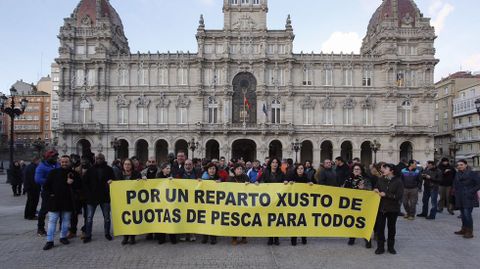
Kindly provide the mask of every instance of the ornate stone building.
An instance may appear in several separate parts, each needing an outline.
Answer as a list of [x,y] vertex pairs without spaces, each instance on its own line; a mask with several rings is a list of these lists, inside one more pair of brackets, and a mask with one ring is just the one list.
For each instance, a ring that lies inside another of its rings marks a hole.
[[295,35],[289,15],[282,30],[267,30],[268,0],[223,0],[224,26],[222,30],[207,30],[204,18],[200,16],[197,33],[198,52],[131,53],[119,15],[107,0],[82,0],[60,30],[60,44],[58,62],[60,74],[59,93],[60,103],[59,148],[64,154],[90,147],[95,152],[104,152],[111,161],[115,155],[110,142],[120,140],[119,157],[138,155],[143,160],[149,155],[156,156],[160,162],[171,152],[188,148],[188,142],[193,138],[199,142],[198,149],[188,154],[208,158],[223,156],[227,158],[262,159],[267,156],[295,157],[291,143],[297,139],[303,145],[298,155],[301,160],[312,159],[316,165],[322,160],[340,155],[346,158],[361,157],[365,163],[372,162],[370,142],[376,139],[381,145],[377,158],[395,163],[401,158],[415,158],[422,161],[434,158],[434,91],[433,76],[436,63],[434,43],[436,36],[428,18],[424,17],[412,0],[384,0],[370,21],[360,54],[296,53],[291,50]]

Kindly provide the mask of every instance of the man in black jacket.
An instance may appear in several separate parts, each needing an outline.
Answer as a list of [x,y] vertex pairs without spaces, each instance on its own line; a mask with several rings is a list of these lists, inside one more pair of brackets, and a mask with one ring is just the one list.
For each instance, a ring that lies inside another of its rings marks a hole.
[[32,159],[32,162],[25,168],[24,179],[23,177],[24,190],[27,194],[27,200],[24,213],[24,218],[28,220],[36,220],[36,210],[39,202],[40,192],[40,187],[35,181],[35,171],[41,159],[37,156]]
[[326,159],[323,164],[323,168],[320,172],[320,177],[318,180],[318,184],[336,187],[340,186],[338,184],[335,170],[332,167],[332,161],[328,159]]
[[337,182],[338,186],[342,186],[346,180],[350,177],[350,170],[348,166],[342,157],[338,157],[335,159],[336,165],[336,174]]
[[445,206],[449,212],[452,216],[454,214],[452,205],[449,200],[450,194],[455,176],[456,172],[454,168],[450,163],[449,158],[443,158],[438,166],[441,172],[441,181],[439,185],[439,193],[440,199],[438,205],[438,211],[440,214]]
[[70,218],[75,206],[73,194],[76,189],[80,188],[79,184],[80,176],[70,168],[70,157],[66,155],[61,157],[60,162],[61,167],[53,170],[48,175],[44,187],[45,196],[48,198],[47,207],[49,218],[47,234],[47,242],[43,249],[46,250],[53,248],[54,244],[54,236],[57,225],[57,222],[61,216],[62,221],[61,228],[61,235],[60,242],[63,244],[69,244],[69,240],[67,238],[67,234],[70,224]]
[[83,242],[87,243],[91,241],[92,231],[93,219],[97,206],[100,206],[104,219],[104,232],[105,238],[109,241],[113,239],[110,233],[111,226],[110,207],[110,201],[109,184],[115,177],[113,170],[110,166],[107,165],[104,155],[100,153],[95,158],[95,165],[89,169],[84,176],[83,183],[84,192],[86,196],[87,208],[87,216],[86,235]]
[[[422,202],[423,203],[422,210],[421,214],[416,216],[423,217],[427,217],[425,218],[431,220],[435,219],[437,211],[437,204],[438,198],[439,184],[441,180],[441,172],[435,165],[434,161],[427,161],[427,167],[422,174],[422,178],[424,182],[424,186]],[[429,204],[430,199],[432,206],[429,214],[428,210]]]
[[173,164],[171,168],[171,173],[172,177],[177,178],[182,178],[184,171],[184,167],[186,158],[186,154],[183,150],[179,150],[177,153],[177,158],[175,162]]

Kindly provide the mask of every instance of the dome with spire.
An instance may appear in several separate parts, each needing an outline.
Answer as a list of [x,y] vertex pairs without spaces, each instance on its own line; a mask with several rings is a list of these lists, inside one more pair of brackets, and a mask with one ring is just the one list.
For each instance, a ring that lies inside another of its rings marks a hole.
[[406,26],[415,27],[417,22],[422,15],[413,0],[383,0],[382,4],[376,10],[369,22],[368,31],[372,31],[375,32],[376,28],[384,22],[390,22],[391,26],[398,27]]
[[76,21],[76,26],[97,26],[98,21],[103,20],[107,20],[111,23],[114,28],[119,27],[123,30],[123,25],[119,15],[116,11],[111,5],[108,0],[81,0],[72,15]]

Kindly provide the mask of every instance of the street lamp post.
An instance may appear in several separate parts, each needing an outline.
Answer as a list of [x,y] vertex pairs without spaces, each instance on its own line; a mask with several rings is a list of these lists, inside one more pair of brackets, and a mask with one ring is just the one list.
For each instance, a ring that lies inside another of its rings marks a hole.
[[21,99],[20,104],[20,108],[16,108],[15,98],[18,94],[18,92],[13,86],[10,90],[11,95],[10,97],[11,101],[9,106],[7,102],[9,98],[3,94],[0,98],[0,111],[6,114],[10,117],[10,153],[10,168],[14,167],[13,166],[14,154],[14,122],[15,118],[23,114],[28,104],[28,100],[24,98]]
[[459,148],[458,142],[454,141],[450,144],[449,148],[452,153],[453,151],[453,160],[455,164],[456,161],[456,154]]
[[192,161],[194,158],[194,154],[195,150],[199,147],[199,143],[197,140],[196,142],[194,138],[193,137],[189,143],[188,141],[188,146],[189,148],[192,152]]
[[301,148],[302,146],[298,139],[295,139],[295,141],[291,143],[292,147],[292,150],[295,151],[296,156],[295,157],[295,163],[298,163],[298,152]]
[[378,163],[377,162],[377,153],[381,146],[381,144],[376,140],[372,140],[374,141],[370,143],[371,150],[374,152],[374,164]]
[[111,146],[114,150],[114,157],[115,161],[117,159],[118,151],[121,145],[121,142],[116,138],[115,137],[113,141],[111,141]]

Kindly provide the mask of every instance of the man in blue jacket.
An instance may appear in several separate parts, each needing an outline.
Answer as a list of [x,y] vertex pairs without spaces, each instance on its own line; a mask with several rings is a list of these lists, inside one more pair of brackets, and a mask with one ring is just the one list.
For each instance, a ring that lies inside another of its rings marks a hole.
[[42,197],[41,207],[38,216],[38,223],[37,232],[39,236],[46,236],[45,223],[45,219],[47,212],[47,204],[48,198],[45,193],[43,187],[46,181],[48,175],[52,170],[60,167],[58,163],[58,153],[54,150],[48,150],[44,155],[44,159],[38,166],[35,171],[35,181],[41,188],[41,199]]
[[421,175],[421,171],[417,168],[417,164],[415,160],[410,160],[408,163],[408,167],[401,170],[401,178],[404,186],[403,203],[406,213],[404,217],[410,220],[414,220],[416,212],[416,207],[418,200],[418,193],[421,188],[421,182],[422,184]]

